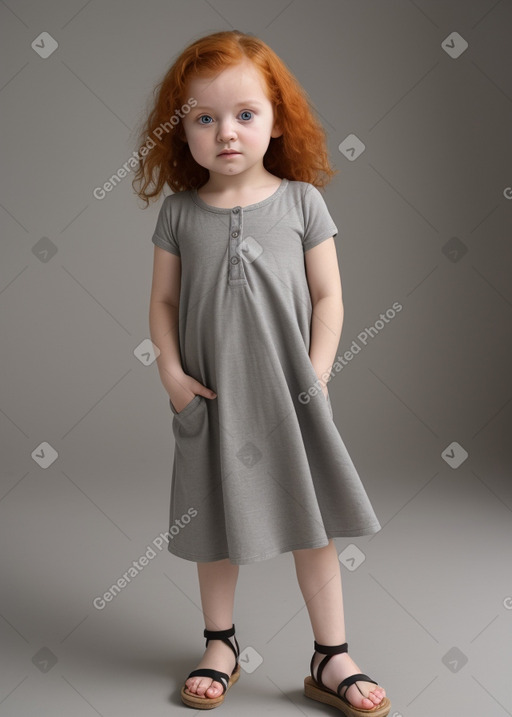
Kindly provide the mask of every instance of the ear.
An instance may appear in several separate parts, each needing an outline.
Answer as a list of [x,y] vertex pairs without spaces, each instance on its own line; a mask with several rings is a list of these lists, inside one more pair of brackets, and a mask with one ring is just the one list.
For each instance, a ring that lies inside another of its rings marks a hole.
[[283,133],[283,132],[278,122],[275,122],[271,133],[271,137],[274,138],[280,137]]

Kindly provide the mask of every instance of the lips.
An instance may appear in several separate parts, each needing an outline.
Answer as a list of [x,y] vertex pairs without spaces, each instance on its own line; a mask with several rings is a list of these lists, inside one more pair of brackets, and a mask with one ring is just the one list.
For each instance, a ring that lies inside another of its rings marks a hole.
[[219,156],[228,155],[234,154],[232,155],[240,154],[240,153],[236,151],[231,151],[232,150],[228,151],[224,151],[219,154]]

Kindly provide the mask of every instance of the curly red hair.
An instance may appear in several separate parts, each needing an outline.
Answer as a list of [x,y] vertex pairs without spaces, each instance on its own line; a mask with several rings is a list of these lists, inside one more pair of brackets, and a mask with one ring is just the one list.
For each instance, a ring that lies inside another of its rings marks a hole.
[[201,187],[209,179],[209,171],[197,163],[190,152],[179,117],[190,110],[188,103],[194,99],[185,97],[187,85],[192,76],[210,76],[218,73],[227,67],[248,58],[256,65],[262,75],[282,136],[272,139],[262,161],[265,169],[280,178],[308,182],[317,187],[324,187],[337,172],[330,166],[326,145],[326,133],[315,116],[307,94],[285,64],[268,45],[255,36],[235,30],[214,33],[200,38],[188,46],[179,56],[153,91],[156,98],[147,118],[141,127],[138,143],[138,164],[132,186],[137,195],[149,205],[149,200],[158,198],[167,182],[173,193]]

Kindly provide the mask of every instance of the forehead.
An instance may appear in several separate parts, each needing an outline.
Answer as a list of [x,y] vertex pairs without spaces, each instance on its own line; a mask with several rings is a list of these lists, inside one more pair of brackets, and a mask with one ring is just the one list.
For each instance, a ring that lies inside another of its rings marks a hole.
[[237,98],[252,98],[264,101],[267,97],[264,79],[255,65],[246,58],[238,64],[232,65],[213,75],[204,75],[191,77],[187,83],[188,93],[196,98],[198,102],[213,104],[217,101],[235,100]]

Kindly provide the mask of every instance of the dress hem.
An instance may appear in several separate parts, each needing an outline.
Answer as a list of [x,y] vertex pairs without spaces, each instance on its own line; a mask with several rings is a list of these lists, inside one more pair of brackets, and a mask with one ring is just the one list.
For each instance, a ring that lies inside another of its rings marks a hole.
[[351,531],[344,530],[326,532],[327,537],[327,541],[321,540],[306,544],[302,543],[286,547],[279,548],[269,553],[262,555],[254,555],[248,558],[238,557],[231,557],[225,553],[213,556],[200,556],[176,550],[170,541],[168,545],[168,551],[172,554],[183,559],[195,562],[212,562],[227,559],[229,559],[231,563],[241,565],[250,564],[271,559],[279,555],[296,550],[326,547],[331,538],[356,537],[377,533],[382,529],[380,523],[375,523],[363,528],[355,529]]

